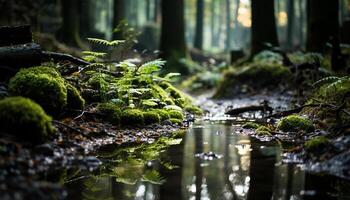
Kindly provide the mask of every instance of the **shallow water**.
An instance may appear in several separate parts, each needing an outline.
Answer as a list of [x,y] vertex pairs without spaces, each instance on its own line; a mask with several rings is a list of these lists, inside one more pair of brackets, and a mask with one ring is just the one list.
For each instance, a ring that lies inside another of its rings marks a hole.
[[[68,191],[68,199],[140,199],[144,200],[199,199],[235,199],[239,200],[252,199],[256,200],[263,199],[337,199],[335,193],[330,186],[328,179],[315,177],[307,174],[298,166],[289,164],[281,164],[281,153],[278,145],[271,143],[263,143],[244,135],[236,133],[231,123],[203,121],[192,125],[182,142],[169,148],[160,154],[159,159],[151,160],[141,167],[137,163],[127,162],[116,166],[117,171],[126,172],[118,175],[104,174],[97,174],[79,179],[66,184]],[[156,172],[157,176],[149,176],[150,172]]]

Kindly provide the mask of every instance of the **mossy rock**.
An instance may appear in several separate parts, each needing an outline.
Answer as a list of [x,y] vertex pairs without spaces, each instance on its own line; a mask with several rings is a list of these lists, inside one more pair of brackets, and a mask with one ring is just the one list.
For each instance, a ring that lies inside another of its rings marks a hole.
[[74,109],[83,110],[85,105],[85,101],[80,94],[80,93],[75,87],[70,84],[66,84],[67,90],[67,108],[72,109]]
[[169,121],[174,124],[181,126],[183,125],[183,120],[178,119],[174,118],[171,118]]
[[163,121],[170,119],[170,116],[167,110],[161,109],[153,109],[152,111],[156,112],[160,117],[160,120]]
[[128,110],[123,110],[121,114],[121,125],[125,126],[134,125],[141,126],[145,124],[144,118],[143,111],[136,109],[126,109]]
[[9,90],[12,95],[22,96],[27,97],[33,100],[42,106],[46,112],[52,115],[57,116],[67,104],[67,88],[65,84],[63,79],[59,77],[58,73],[54,70],[48,67],[32,67],[34,68],[23,69],[18,72],[9,82]]
[[256,90],[265,89],[269,89],[271,90],[276,89],[276,83],[283,85],[290,85],[292,78],[292,74],[288,68],[282,65],[278,64],[267,64],[262,65],[258,63],[250,63],[252,64],[242,67],[238,67],[229,69],[224,72],[224,77],[220,84],[214,97],[217,98],[226,98],[231,97],[237,94],[242,92],[242,86],[247,86],[252,89]]
[[316,151],[321,149],[325,147],[329,144],[330,144],[329,139],[324,136],[318,136],[310,140],[305,142],[304,145],[307,151]]
[[144,122],[146,125],[153,124],[159,124],[161,120],[161,118],[159,114],[157,113],[159,112],[153,111],[147,111],[143,113],[144,118]]
[[261,126],[255,130],[257,135],[266,136],[271,135],[271,129],[269,127],[263,126]]
[[168,113],[171,119],[178,119],[183,121],[184,120],[184,116],[182,112],[175,110],[169,110]]
[[253,122],[248,122],[244,124],[243,124],[242,128],[247,129],[251,129],[255,130],[259,128],[261,125]]
[[0,101],[0,132],[7,133],[16,136],[20,140],[25,141],[29,141],[33,143],[41,143],[47,141],[51,135],[55,132],[55,130],[51,123],[52,120],[38,104],[27,98],[21,97],[9,97]]
[[116,105],[112,103],[100,103],[99,105],[98,103],[97,110],[101,113],[106,115],[107,122],[108,121],[114,125],[119,125],[121,120],[121,112],[120,108]]
[[278,123],[277,126],[278,129],[284,132],[294,132],[303,131],[307,133],[314,131],[314,127],[312,121],[306,118],[302,117],[298,115],[291,115],[281,119]]
[[174,132],[173,132],[171,137],[175,139],[179,139],[184,138],[187,133],[187,130],[178,130]]
[[203,110],[202,109],[198,107],[193,105],[194,106],[188,106],[184,108],[184,110],[190,113],[198,115],[202,115],[203,114]]

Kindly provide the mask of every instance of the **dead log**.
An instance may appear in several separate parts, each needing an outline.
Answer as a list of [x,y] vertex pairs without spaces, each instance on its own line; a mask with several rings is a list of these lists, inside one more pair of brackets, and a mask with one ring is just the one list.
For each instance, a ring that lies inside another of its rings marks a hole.
[[11,46],[8,46],[0,47],[0,66],[13,67],[14,69],[18,69],[22,67],[29,67],[33,66],[40,65],[42,60],[42,52],[41,48],[38,44],[34,43],[26,43],[28,44],[23,44]]
[[273,109],[273,108],[267,105],[252,105],[250,106],[242,107],[228,110],[225,114],[233,116],[241,114],[247,112],[258,112],[256,111],[267,112],[272,113]]
[[17,45],[21,44],[32,43],[32,36],[31,27],[28,25],[23,25],[21,26],[6,26],[0,27],[0,47],[7,46]]

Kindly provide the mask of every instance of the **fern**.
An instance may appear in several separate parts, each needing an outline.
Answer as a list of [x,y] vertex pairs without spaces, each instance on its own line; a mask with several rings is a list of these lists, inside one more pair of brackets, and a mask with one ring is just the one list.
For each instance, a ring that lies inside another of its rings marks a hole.
[[142,174],[142,181],[147,182],[154,184],[158,184],[159,185],[164,183],[165,181],[165,180],[160,174],[160,173],[154,170],[149,170],[151,171],[147,171],[143,176]]
[[149,74],[160,71],[163,66],[165,65],[166,61],[160,60],[162,59],[156,59],[158,60],[151,61],[146,63],[142,65],[138,68],[138,72],[142,74]]
[[88,41],[92,43],[103,45],[108,47],[112,47],[120,45],[120,44],[126,42],[123,40],[114,40],[110,41],[102,39],[96,38],[87,38]]
[[328,76],[330,77],[326,77],[315,82],[312,86],[315,87],[319,87],[323,85],[331,83],[339,80],[341,78],[334,76]]

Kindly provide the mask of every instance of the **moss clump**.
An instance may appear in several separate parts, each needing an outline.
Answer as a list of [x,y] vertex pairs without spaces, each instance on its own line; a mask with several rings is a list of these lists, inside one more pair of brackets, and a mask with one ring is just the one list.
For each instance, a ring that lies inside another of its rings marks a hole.
[[33,143],[40,143],[48,140],[49,136],[54,133],[54,129],[51,123],[52,120],[50,116],[48,116],[40,106],[31,100],[23,97],[9,97],[0,101],[0,132],[2,132],[14,135],[20,139],[24,141],[29,141]]
[[170,117],[170,118],[174,119],[178,119],[183,121],[184,120],[184,116],[182,112],[175,110],[169,110],[168,113]]
[[144,120],[144,116],[142,111],[137,109],[129,109],[122,111],[121,118],[121,125],[143,125],[145,124]]
[[170,115],[169,115],[168,111],[161,109],[153,109],[152,111],[156,112],[160,117],[160,120],[163,121],[170,119]]
[[202,115],[203,114],[203,110],[196,106],[188,106],[184,108],[184,110],[190,113],[198,115]]
[[261,125],[258,124],[253,122],[249,122],[245,123],[242,127],[242,128],[247,129],[254,129],[252,130],[258,129]]
[[233,96],[238,93],[242,93],[242,86],[248,86],[249,89],[256,90],[267,88],[268,89],[276,89],[276,83],[284,84],[289,85],[292,79],[292,74],[289,69],[279,64],[272,64],[264,63],[266,64],[256,63],[251,63],[250,65],[243,67],[239,67],[229,69],[224,72],[224,77],[218,88],[216,94],[213,96],[216,98],[224,98]]
[[114,125],[119,125],[121,120],[121,112],[120,108],[116,105],[112,103],[100,103],[99,105],[98,103],[97,110],[100,112],[106,115],[106,119]]
[[313,131],[315,129],[311,120],[305,118],[298,115],[291,115],[286,117],[285,117],[280,120],[277,125],[277,128],[282,131],[287,132],[294,132],[303,131],[308,133]]
[[304,145],[306,149],[306,150],[311,151],[319,150],[325,147],[330,143],[328,138],[327,138],[324,136],[318,136],[310,140],[305,142]]
[[187,130],[178,130],[174,132],[171,137],[175,139],[183,138],[187,133]]
[[160,123],[161,119],[160,115],[155,111],[148,111],[143,113],[144,118],[144,122],[146,125]]
[[176,124],[180,126],[184,125],[183,124],[183,121],[179,119],[171,118],[170,121],[171,123]]
[[268,127],[264,126],[260,126],[260,127],[256,129],[256,134],[259,135],[264,136],[271,135],[271,129]]
[[84,109],[85,101],[82,97],[79,92],[75,87],[70,84],[66,84],[67,90],[67,108],[72,109],[77,109],[82,110]]
[[67,88],[63,80],[56,71],[51,68],[47,67],[32,67],[34,68],[23,69],[18,72],[9,82],[9,91],[14,95],[22,96],[27,97],[32,99],[43,107],[45,111],[52,115],[57,116],[67,104]]

